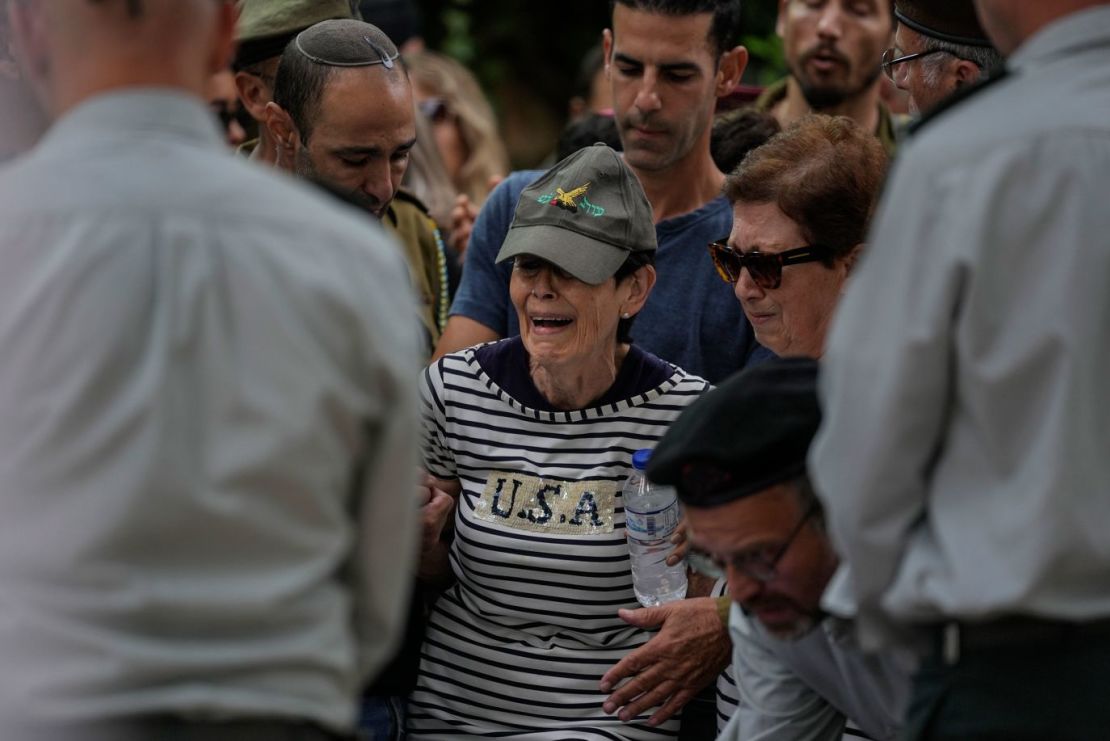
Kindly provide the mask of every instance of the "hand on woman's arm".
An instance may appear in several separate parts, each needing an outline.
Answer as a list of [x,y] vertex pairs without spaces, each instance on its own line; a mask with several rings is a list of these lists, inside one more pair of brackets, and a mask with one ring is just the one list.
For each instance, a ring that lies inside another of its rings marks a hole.
[[422,526],[420,560],[417,575],[420,580],[430,586],[437,587],[444,587],[451,582],[451,571],[448,558],[448,545],[442,537],[454,511],[461,486],[458,481],[448,481],[436,479],[425,473],[418,487],[418,496],[421,503],[421,522]]
[[671,602],[657,607],[634,610],[620,610],[618,615],[627,622],[641,628],[659,628],[658,632],[645,644],[627,655],[603,676],[600,684],[601,692],[609,692],[624,680],[628,680],[611,694],[602,707],[608,713],[619,712],[620,720],[628,722],[647,709],[661,705],[648,722],[653,725],[662,723],[673,715],[722,672],[730,661],[731,645],[728,633],[719,616],[716,600],[709,598],[692,598]]

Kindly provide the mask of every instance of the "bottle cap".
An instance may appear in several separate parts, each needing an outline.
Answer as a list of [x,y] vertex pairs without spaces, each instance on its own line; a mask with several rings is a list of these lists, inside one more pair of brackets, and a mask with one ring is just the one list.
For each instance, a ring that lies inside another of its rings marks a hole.
[[651,449],[640,449],[633,454],[632,463],[634,468],[639,471],[644,471],[646,468],[650,459],[652,451]]

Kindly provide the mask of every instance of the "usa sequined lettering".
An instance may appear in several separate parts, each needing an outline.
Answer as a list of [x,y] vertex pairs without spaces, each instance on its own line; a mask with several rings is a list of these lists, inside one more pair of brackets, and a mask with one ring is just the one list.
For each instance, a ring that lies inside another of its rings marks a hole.
[[481,499],[475,504],[475,515],[482,520],[498,523],[516,529],[559,534],[589,534],[613,532],[618,482],[595,481],[585,482],[572,482],[534,477],[517,473],[494,472],[489,475]]

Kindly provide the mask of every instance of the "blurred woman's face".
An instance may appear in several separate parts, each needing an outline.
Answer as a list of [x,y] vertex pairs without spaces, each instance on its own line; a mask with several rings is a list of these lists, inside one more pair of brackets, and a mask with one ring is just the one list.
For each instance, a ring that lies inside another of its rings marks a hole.
[[[762,288],[755,282],[747,269],[742,269],[734,291],[753,329],[758,342],[780,356],[797,356],[817,358],[822,355],[826,336],[833,312],[842,292],[851,264],[851,257],[840,257],[831,268],[819,261],[783,266],[781,284],[778,288]],[[777,253],[808,245],[798,224],[786,216],[774,203],[756,204],[738,202],[734,206],[733,225],[728,244],[738,253]]]
[[232,147],[238,147],[246,141],[248,135],[243,120],[249,120],[249,115],[242,109],[233,73],[225,69],[213,74],[209,79],[207,94],[210,107],[215,115],[220,119],[227,143]]
[[419,85],[414,83],[413,89],[418,107],[431,123],[436,145],[448,175],[457,186],[460,173],[469,155],[469,151],[459,127],[457,115],[451,109],[447,102]]
[[631,293],[631,279],[618,284],[614,277],[599,285],[591,285],[577,279],[548,262],[530,255],[519,255],[514,261],[510,284],[510,297],[517,312],[523,343],[533,361],[550,368],[562,365],[572,366],[605,358],[612,358],[617,345],[617,324]]

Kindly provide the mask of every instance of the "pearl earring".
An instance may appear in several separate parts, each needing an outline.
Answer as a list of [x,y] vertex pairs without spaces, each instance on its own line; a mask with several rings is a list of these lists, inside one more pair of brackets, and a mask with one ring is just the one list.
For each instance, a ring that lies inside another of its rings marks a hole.
[[630,318],[630,314],[626,312],[621,314],[621,318],[624,319],[628,319]]

